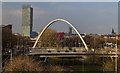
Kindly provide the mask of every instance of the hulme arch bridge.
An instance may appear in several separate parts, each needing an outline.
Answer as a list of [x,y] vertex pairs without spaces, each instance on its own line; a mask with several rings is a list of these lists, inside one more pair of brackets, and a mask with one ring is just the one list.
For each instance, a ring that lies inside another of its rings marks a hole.
[[[89,50],[85,42],[79,32],[75,27],[75,26],[66,20],[62,19],[56,19],[52,21],[47,24],[43,29],[38,36],[36,41],[35,42],[33,48],[32,46],[32,51],[27,54],[29,56],[37,56],[45,58],[44,61],[45,62],[48,56],[49,57],[59,57],[63,58],[68,57],[66,58],[70,57],[71,59],[71,57],[76,58],[83,58],[84,60],[89,56],[93,55],[101,58],[101,61],[102,59],[107,57],[108,59],[108,57],[111,58],[112,61],[115,60],[115,70],[117,73],[117,62],[118,52],[116,51],[117,52],[113,52],[107,53],[109,52],[104,52],[100,51],[96,53],[97,52],[92,51],[91,53],[90,48]],[[72,27],[78,35],[84,45],[86,51],[85,52],[83,51],[73,51],[65,52],[67,51],[62,52],[64,51],[58,51],[60,52],[56,51],[52,52],[51,51],[49,52],[45,50],[41,49],[37,50],[35,48],[39,40],[44,33],[47,28],[54,23],[58,21],[61,21],[66,23]]]
[[35,48],[38,42],[38,41],[41,37],[47,28],[54,23],[58,21],[61,21],[66,23],[72,27],[78,35],[84,45],[84,46],[87,52],[88,50],[88,48],[85,42],[79,32],[75,27],[73,24],[66,20],[62,19],[56,19],[50,22],[46,25],[38,36],[37,40],[36,40],[34,45],[33,48]]
[[[114,53],[110,53],[104,52],[106,53],[101,52],[95,53],[94,51],[92,52],[89,50],[85,42],[80,34],[80,32],[76,29],[74,25],[68,21],[63,19],[56,19],[54,20],[53,20],[46,25],[40,33],[37,38],[35,42],[33,48],[32,46],[32,51],[28,53],[30,54],[27,55],[38,55],[42,57],[80,57],[82,55],[97,55],[101,57],[112,57],[110,58],[114,57],[117,57],[116,52]],[[37,50],[39,49],[36,50],[35,48],[39,40],[44,33],[47,28],[51,25],[56,22],[59,22],[57,21],[61,21],[66,23],[73,28],[78,35],[84,45],[86,51],[82,52],[84,51],[78,51],[80,52],[74,51],[70,51],[66,52],[65,51],[63,52],[64,51],[60,52],[62,51],[57,52],[59,51],[50,52],[52,51],[49,52],[45,50],[41,49]]]

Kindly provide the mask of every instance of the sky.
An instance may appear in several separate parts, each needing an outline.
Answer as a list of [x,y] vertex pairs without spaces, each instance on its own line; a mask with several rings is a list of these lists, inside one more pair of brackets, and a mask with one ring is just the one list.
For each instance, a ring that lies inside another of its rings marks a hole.
[[0,0],[3,2],[118,2],[120,0]]
[[[110,34],[113,27],[117,33],[118,27],[118,3],[116,2],[5,2],[3,3],[2,4],[2,24],[12,24],[13,26],[13,32],[20,33],[21,33],[22,21],[22,5],[29,4],[33,7],[33,30],[38,32],[44,28],[45,26],[46,25],[51,21],[58,18],[62,18],[69,21],[70,22],[75,26],[80,33],[84,33],[105,34]],[[53,24],[50,27],[58,31],[63,31],[67,32],[68,30],[68,25],[66,23],[62,22],[57,22]]]

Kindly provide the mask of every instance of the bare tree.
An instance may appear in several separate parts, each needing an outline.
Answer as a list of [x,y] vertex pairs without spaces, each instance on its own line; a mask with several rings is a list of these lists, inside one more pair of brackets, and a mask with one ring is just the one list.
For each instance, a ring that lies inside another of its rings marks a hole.
[[10,61],[6,64],[3,72],[5,73],[14,72],[18,72],[33,73],[33,72],[37,73],[44,72],[42,73],[46,72],[53,73],[54,71],[58,71],[60,73],[64,70],[63,69],[61,66],[53,66],[49,64],[44,63],[46,62],[39,61],[39,62],[32,58],[27,56],[16,56],[18,57],[14,57],[12,61]]
[[52,47],[57,45],[55,45],[56,39],[56,31],[52,29],[49,28],[46,30],[45,31],[41,37],[39,41],[40,41],[40,44],[37,46],[44,47]]

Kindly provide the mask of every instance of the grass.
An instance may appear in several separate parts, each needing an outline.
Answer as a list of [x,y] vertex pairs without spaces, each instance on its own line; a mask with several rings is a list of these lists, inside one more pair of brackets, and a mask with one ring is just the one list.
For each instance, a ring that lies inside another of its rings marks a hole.
[[[64,58],[63,62],[65,63],[69,63],[67,65],[63,64],[65,65],[61,64],[62,65],[63,65],[65,70],[69,71],[70,70],[75,71],[75,73],[99,73],[100,69],[101,69],[100,66],[96,65],[92,65],[84,64],[81,63],[81,64],[74,65],[70,62],[68,58]],[[55,62],[59,63],[63,61],[62,60],[61,58],[54,57],[56,58],[49,58]],[[71,60],[73,61],[72,57]]]

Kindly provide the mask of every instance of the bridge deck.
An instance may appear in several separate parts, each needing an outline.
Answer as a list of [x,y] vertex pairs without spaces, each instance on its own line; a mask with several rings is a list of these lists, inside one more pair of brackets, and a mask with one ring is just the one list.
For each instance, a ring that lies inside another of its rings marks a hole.
[[35,52],[27,54],[27,55],[34,56],[32,55],[36,56],[47,57],[75,57],[88,56],[93,56],[106,57],[119,57],[117,55],[119,54],[113,53],[96,53],[82,52]]

